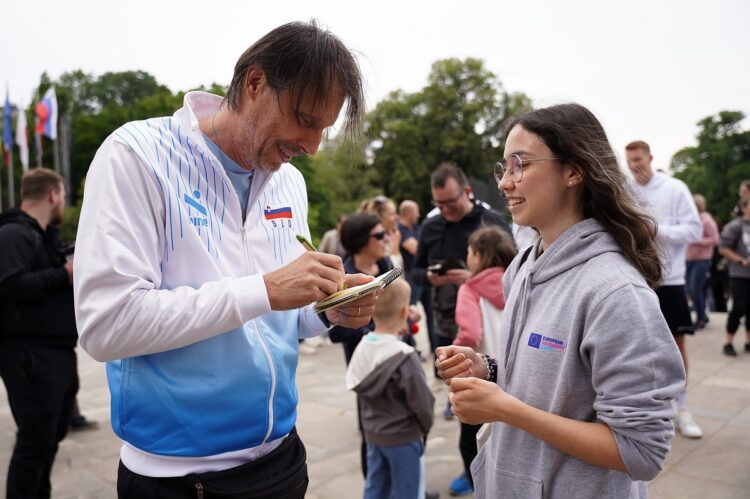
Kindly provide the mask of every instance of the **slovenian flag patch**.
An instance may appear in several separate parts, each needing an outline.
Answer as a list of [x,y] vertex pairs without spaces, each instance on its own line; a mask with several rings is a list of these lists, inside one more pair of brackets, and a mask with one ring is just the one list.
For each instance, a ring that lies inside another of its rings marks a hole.
[[266,220],[287,219],[293,219],[291,207],[284,207],[273,209],[271,209],[269,205],[264,210],[264,217]]

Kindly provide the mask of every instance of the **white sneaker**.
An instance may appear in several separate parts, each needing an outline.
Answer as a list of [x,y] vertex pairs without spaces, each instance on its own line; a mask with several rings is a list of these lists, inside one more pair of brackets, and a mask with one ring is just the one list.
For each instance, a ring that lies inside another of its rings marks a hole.
[[700,438],[704,435],[701,429],[694,420],[690,412],[686,409],[677,410],[676,425],[678,430],[684,437],[696,439]]

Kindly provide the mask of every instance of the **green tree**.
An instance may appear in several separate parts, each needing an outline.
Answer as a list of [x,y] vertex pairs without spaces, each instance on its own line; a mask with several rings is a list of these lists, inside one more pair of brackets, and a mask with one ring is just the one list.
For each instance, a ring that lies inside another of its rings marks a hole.
[[532,108],[530,99],[522,93],[507,93],[498,79],[479,59],[468,58],[464,60],[448,59],[435,62],[432,67],[427,84],[421,91],[410,94],[399,90],[392,93],[377,105],[367,118],[368,154],[372,159],[371,166],[377,173],[372,179],[375,187],[385,194],[398,200],[406,198],[415,199],[425,207],[430,201],[429,175],[441,161],[451,161],[462,167],[470,177],[487,182],[493,164],[500,156],[504,142],[504,130],[510,120]]
[[124,72],[109,72],[105,73],[95,80],[92,85],[92,94],[101,108],[112,104],[125,107],[138,104],[143,98],[161,93],[171,93],[167,87],[158,83],[154,77],[145,71],[126,71]]
[[330,209],[325,219],[321,218],[321,223],[318,228],[320,234],[334,226],[339,215],[354,212],[362,200],[383,193],[376,185],[377,172],[367,164],[364,144],[355,144],[348,140],[340,142],[334,141],[324,141],[316,155],[310,158],[316,181],[324,187],[330,198]]
[[[69,121],[71,129],[71,181],[74,204],[67,210],[63,228],[64,235],[69,238],[74,236],[77,225],[82,182],[97,150],[103,141],[117,128],[129,121],[173,114],[182,104],[184,92],[174,94],[151,75],[142,71],[109,72],[97,77],[79,70],[63,73],[57,80],[52,80],[46,73],[42,74],[37,92],[37,100],[51,85],[55,85],[60,117]],[[50,141],[45,139],[43,143],[44,165],[51,167],[53,154]],[[211,91],[223,94],[224,88],[215,83],[210,87]],[[31,111],[35,108],[36,102],[32,102]]]
[[308,223],[313,239],[315,245],[323,233],[321,227],[329,227],[335,224],[335,217],[331,213],[331,199],[330,192],[317,175],[312,164],[312,160],[309,156],[303,155],[295,158],[290,162],[299,169],[305,179],[307,187],[308,199]]
[[730,220],[731,212],[737,201],[737,192],[740,182],[745,179],[750,179],[750,130],[743,130],[741,124],[745,116],[741,111],[721,111],[715,116],[706,117],[698,122],[699,131],[696,137],[697,145],[685,148],[677,152],[672,158],[671,167],[676,177],[684,181],[693,193],[701,193],[707,199],[707,208],[719,221],[724,222]]

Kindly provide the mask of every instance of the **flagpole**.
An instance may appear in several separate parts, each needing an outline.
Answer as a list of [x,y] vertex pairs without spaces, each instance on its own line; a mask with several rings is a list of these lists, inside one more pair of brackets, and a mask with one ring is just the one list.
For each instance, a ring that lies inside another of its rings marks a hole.
[[8,149],[8,164],[7,166],[8,184],[9,210],[15,206],[14,178],[13,171],[13,158],[12,145],[11,143]]
[[60,157],[58,145],[58,141],[59,140],[56,139],[52,140],[53,158],[53,162],[54,170],[55,172],[60,173]]
[[70,161],[70,148],[71,132],[69,116],[65,115],[60,119],[60,126],[58,131],[58,135],[60,139],[60,159],[63,177],[64,177],[66,185],[67,203],[72,206],[73,191],[72,193],[72,183]]
[[36,166],[41,168],[42,164],[42,140],[41,135],[37,132],[34,133],[35,138],[36,160]]

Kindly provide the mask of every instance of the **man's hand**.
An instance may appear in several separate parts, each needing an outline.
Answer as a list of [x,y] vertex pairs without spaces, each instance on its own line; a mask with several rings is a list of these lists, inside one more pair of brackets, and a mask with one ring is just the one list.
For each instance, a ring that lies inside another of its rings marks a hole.
[[449,284],[453,284],[459,286],[463,284],[467,279],[471,277],[471,272],[464,269],[452,269],[441,275],[428,271],[427,276],[428,281],[430,282],[432,286],[437,287]]
[[319,252],[308,251],[289,264],[263,276],[272,310],[289,310],[303,307],[313,302],[321,300],[340,289],[344,281],[344,271],[342,261],[340,257]]
[[74,283],[73,282],[73,258],[71,258],[65,262],[64,267],[68,274],[68,279],[70,284]]
[[428,270],[427,274],[427,278],[430,283],[434,287],[439,287],[449,283],[448,277],[444,274],[441,275]]
[[[327,318],[330,323],[350,328],[359,328],[369,324],[376,303],[380,292],[376,292],[358,299],[338,308],[332,309],[325,312]],[[363,284],[372,281],[374,277],[364,274],[345,274],[347,287],[351,287]]]
[[472,274],[469,270],[463,269],[452,269],[447,271],[445,275],[447,278],[449,283],[459,286],[463,284],[466,280],[470,278]]

